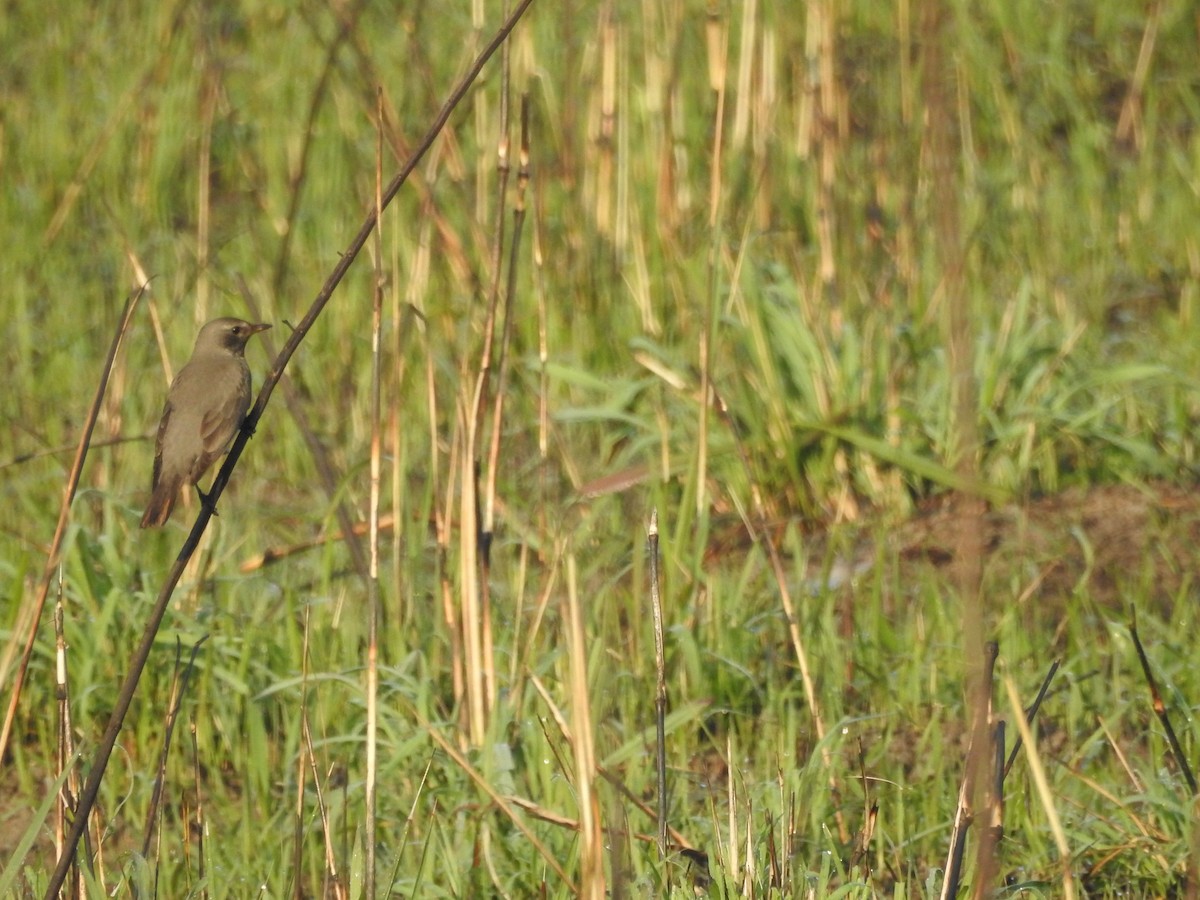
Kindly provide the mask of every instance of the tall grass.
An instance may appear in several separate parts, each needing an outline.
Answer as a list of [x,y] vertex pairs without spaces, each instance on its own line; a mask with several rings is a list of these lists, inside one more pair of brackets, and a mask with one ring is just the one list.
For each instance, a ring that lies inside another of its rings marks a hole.
[[[939,503],[958,487],[992,502],[982,567],[986,636],[1000,642],[1000,671],[1028,703],[1053,657],[1064,665],[1034,726],[1075,882],[1094,895],[1180,890],[1192,839],[1192,806],[1150,710],[1125,622],[1133,608],[1172,707],[1187,710],[1197,695],[1187,545],[1194,507],[1151,507],[1127,541],[1145,548],[1141,565],[1104,569],[1094,515],[1063,513],[1029,553],[1018,540],[1044,524],[1010,507],[1114,484],[1191,483],[1196,405],[1196,24],[1189,7],[991,2],[949,10],[945,26],[952,93],[969,364],[976,380],[977,475],[958,471],[944,272],[930,238],[936,197],[924,129],[921,11],[907,3],[693,4],[534,6],[509,45],[510,109],[530,97],[528,220],[514,243],[515,179],[501,175],[502,65],[494,63],[386,217],[375,262],[384,276],[377,795],[377,891],[417,896],[674,893],[934,896],[938,889],[967,750],[961,596],[941,564]],[[16,3],[0,21],[5,251],[0,446],[0,638],[18,643],[88,399],[137,264],[153,279],[117,364],[63,549],[62,594],[76,745],[89,761],[153,599],[197,507],[183,507],[162,534],[137,529],[166,371],[178,371],[200,322],[256,303],[285,339],[374,201],[377,90],[382,90],[385,175],[399,166],[502,11],[500,7],[191,5],[114,11]],[[171,607],[103,785],[91,842],[95,887],[156,882],[161,896],[364,893],[367,596],[341,522],[368,518],[372,272],[361,260],[287,368],[294,400],[275,394]],[[0,884],[16,895],[41,894],[54,856],[52,829],[33,814],[57,782],[53,633],[44,620],[0,780]],[[1012,772],[997,872],[1011,883],[1056,893],[1064,868],[1023,760]],[[659,861],[654,810],[655,668],[644,529],[659,510],[671,852]],[[171,694],[175,649],[203,639],[168,762],[155,849],[140,853]],[[506,366],[474,407],[491,299]],[[518,117],[508,115],[509,164],[517,165]],[[483,566],[479,531],[495,528]],[[251,349],[258,384],[268,359]]]

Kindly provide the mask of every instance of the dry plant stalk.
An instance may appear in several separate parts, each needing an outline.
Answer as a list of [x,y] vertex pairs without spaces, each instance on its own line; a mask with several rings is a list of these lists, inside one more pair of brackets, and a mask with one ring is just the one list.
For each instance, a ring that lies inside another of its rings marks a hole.
[[[523,94],[521,105],[521,135],[516,190],[513,205],[513,237],[510,244],[504,295],[503,324],[499,346],[493,395],[483,500],[484,504],[481,565],[481,589],[483,597],[483,630],[486,682],[490,708],[494,706],[497,693],[491,609],[491,546],[494,535],[497,500],[497,478],[501,463],[501,440],[510,369],[509,353],[512,337],[517,280],[525,214],[525,197],[530,178],[529,97]],[[501,183],[506,185],[508,176],[507,101],[502,118],[504,123],[500,167],[503,173]],[[482,418],[484,398],[481,394],[478,413]],[[503,212],[502,202],[498,208]],[[503,93],[508,96],[507,87]]]
[[577,589],[575,556],[567,555],[567,590],[565,600],[564,621],[568,651],[570,689],[572,708],[572,747],[575,764],[575,786],[580,812],[580,897],[589,900],[602,900],[605,896],[604,849],[604,834],[595,782],[596,766],[587,675],[587,645],[583,615]]
[[[58,706],[56,763],[59,772],[66,773],[66,779],[57,795],[54,834],[55,846],[60,852],[66,831],[67,813],[74,810],[79,788],[79,775],[72,762],[75,752],[70,707],[70,685],[68,673],[68,648],[64,631],[64,608],[62,602],[62,582],[60,568],[59,587],[59,598],[55,607],[54,621],[56,645],[56,679]],[[76,895],[83,896],[83,873],[76,867],[74,888]]]
[[380,90],[377,94],[377,144],[375,189],[375,215],[377,224],[373,239],[375,277],[372,292],[372,321],[371,342],[369,492],[368,511],[369,533],[369,573],[366,610],[368,635],[366,668],[365,803],[365,861],[364,894],[367,900],[375,900],[376,892],[378,707],[380,590],[379,579],[379,515],[382,457],[381,393],[382,353],[381,340],[384,281],[382,240],[383,222],[383,163],[382,94]]
[[[437,553],[437,566],[443,619],[446,624],[451,646],[452,679],[455,697],[466,697],[466,672],[467,668],[465,630],[461,625],[454,597],[454,588],[448,561],[455,518],[454,511],[459,471],[458,460],[461,455],[461,416],[456,415],[454,428],[449,445],[450,457],[447,463],[448,477],[442,493],[444,500],[444,508],[435,507],[435,526]],[[433,353],[427,353],[427,388],[430,422],[436,422],[436,395],[433,367]],[[469,733],[469,705],[464,702],[459,704],[459,727],[460,737]],[[431,427],[431,459],[438,456],[436,429]]]
[[[468,740],[475,747],[483,744],[496,694],[490,615],[490,522],[492,504],[480,482],[480,448],[483,442],[484,411],[489,393],[495,349],[495,333],[501,273],[499,262],[504,247],[503,200],[509,170],[508,161],[507,121],[503,121],[498,149],[499,201],[492,250],[492,280],[489,290],[480,359],[475,373],[472,393],[459,400],[460,435],[463,445],[459,462],[462,489],[459,498],[459,610],[463,626],[465,706],[467,710]],[[502,102],[502,119],[507,113],[507,100]]]
[[836,77],[836,9],[832,0],[816,0],[808,4],[805,34],[808,79],[802,105],[800,143],[800,153],[803,158],[810,158],[814,147],[817,151],[818,177],[816,224],[819,252],[819,278],[826,291],[834,287],[837,276],[835,244],[836,232],[836,213],[834,191],[839,145],[839,119],[845,118],[845,110],[839,108],[840,99]]
[[665,668],[665,650],[664,627],[660,586],[658,513],[656,507],[652,512],[648,532],[649,574],[655,654],[656,688],[656,728],[657,742],[656,751],[658,810],[658,844],[660,859],[665,860],[667,852],[668,796],[666,769],[666,733],[665,724],[668,701]]
[[592,143],[597,156],[595,168],[588,167],[588,171],[594,171],[594,186],[592,192],[594,221],[599,235],[612,239],[615,230],[614,219],[613,183],[616,167],[617,89],[618,49],[620,33],[613,1],[607,0],[600,12],[600,94],[596,102],[598,107],[592,135]]
[[480,576],[479,545],[480,522],[474,449],[476,442],[474,427],[466,408],[466,398],[459,398],[458,413],[460,440],[464,442],[459,454],[459,479],[461,486],[458,500],[459,544],[458,611],[462,626],[465,702],[467,721],[466,738],[472,746],[481,746],[485,740],[490,709],[485,686],[482,613]]
[[[196,836],[198,865],[197,870],[198,880],[204,883],[207,872],[205,842],[207,824],[205,819],[202,780],[196,720],[193,718],[190,722],[190,734],[193,765],[192,772],[195,791],[195,807],[192,822]],[[201,896],[206,899],[209,895],[206,885]],[[186,839],[184,843],[185,848],[189,846]]]
[[509,105],[509,62],[507,52],[503,58],[499,140],[497,151],[497,196],[491,269],[493,274],[488,293],[480,357],[470,398],[462,398],[460,477],[462,488],[459,505],[460,577],[459,615],[462,626],[465,701],[469,743],[479,747],[485,739],[498,694],[491,612],[491,543],[495,528],[496,486],[501,460],[501,445],[509,366],[508,350],[511,342],[519,257],[525,214],[525,195],[529,180],[529,98],[522,98],[520,159],[513,211],[514,230],[505,268],[505,201],[510,176]]
[[1191,796],[1195,797],[1198,792],[1197,782],[1191,766],[1178,738],[1155,680],[1149,660],[1139,636],[1135,617],[1130,626],[1130,632],[1151,696],[1152,707],[1164,730],[1171,752],[1187,783]]
[[[922,86],[926,109],[925,151],[928,159],[928,203],[931,237],[941,273],[940,292],[944,302],[943,325],[950,370],[953,440],[952,467],[965,484],[977,483],[979,441],[977,417],[978,393],[974,372],[970,299],[965,290],[966,259],[959,204],[960,122],[970,113],[955,90],[957,73],[951,52],[955,11],[942,0],[924,0],[921,25],[924,69]],[[984,500],[977,494],[959,490],[955,499],[963,521],[954,550],[954,573],[963,610],[962,642],[966,676],[967,723],[970,737],[964,789],[968,801],[976,811],[990,807],[988,780],[984,776],[990,762],[990,680],[986,665],[982,577]],[[973,891],[976,898],[986,895],[996,875],[994,830],[986,827],[980,831]]]
[[[957,803],[940,896],[941,900],[951,900],[958,894],[968,831],[977,813],[981,813],[990,825],[995,823],[989,818],[993,805],[988,786],[991,782],[983,777],[983,763],[994,756],[987,752],[991,742],[989,731],[987,744],[979,746],[974,745],[975,736],[973,732],[967,750],[966,763]],[[989,724],[991,720],[990,698],[995,663],[998,655],[998,647],[994,642],[987,645],[983,666]],[[980,842],[981,846],[994,844],[995,832],[990,828],[984,828]],[[977,868],[975,879],[975,891],[979,890],[986,874]],[[998,763],[997,776],[1003,777]],[[973,771],[972,763],[981,767]]]
[[1011,677],[1005,677],[1004,682],[1011,712],[1019,730],[1021,738],[1027,748],[1026,754],[1033,779],[1059,853],[1062,866],[1062,879],[1063,895],[1066,900],[1074,900],[1076,892],[1071,866],[1073,858],[1054,803],[1054,799],[1038,752],[1015,685]]
[[1147,17],[1137,60],[1121,110],[1114,137],[1118,144],[1132,143],[1140,149],[1142,142],[1142,107],[1143,97],[1165,5],[1164,0],[1155,0]]

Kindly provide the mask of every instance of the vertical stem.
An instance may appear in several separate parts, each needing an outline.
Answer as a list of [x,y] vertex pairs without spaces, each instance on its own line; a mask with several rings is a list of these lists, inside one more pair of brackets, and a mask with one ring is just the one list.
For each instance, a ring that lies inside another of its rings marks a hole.
[[[922,28],[924,52],[923,85],[927,115],[926,136],[929,163],[930,217],[944,303],[944,331],[950,366],[952,417],[950,462],[966,484],[976,482],[979,441],[977,421],[978,389],[974,379],[973,340],[969,302],[964,283],[965,250],[961,236],[960,185],[961,137],[955,86],[957,65],[949,50],[954,39],[952,8],[940,0],[924,0]],[[964,792],[973,814],[984,811],[988,804],[987,770],[991,757],[990,690],[987,678],[982,590],[983,500],[961,491],[954,501],[961,519],[955,550],[955,576],[963,607],[963,649],[967,689],[966,698],[970,738]],[[995,848],[990,829],[980,829],[974,892],[977,897],[987,892],[995,875]]]
[[375,273],[372,310],[371,427],[369,473],[370,485],[368,520],[369,547],[367,679],[366,768],[365,800],[366,804],[366,842],[364,896],[369,900],[374,900],[376,893],[376,807],[378,683],[379,565],[379,513],[381,470],[381,337],[383,290],[382,222],[383,202],[382,196],[383,184],[382,166],[383,152],[383,97],[381,89],[377,89],[377,146],[375,212],[377,225],[373,238]]
[[657,748],[656,754],[658,803],[658,846],[661,859],[665,859],[667,852],[668,815],[667,802],[665,732],[665,719],[667,708],[667,692],[665,674],[665,640],[659,578],[659,537],[657,508],[651,512],[648,536],[651,599],[654,635],[656,674],[656,726]]
[[576,561],[573,555],[567,555],[567,589],[565,617],[571,693],[573,744],[576,772],[575,786],[579,806],[580,888],[577,896],[583,900],[603,900],[606,896],[604,869],[604,836],[595,781],[596,770],[595,749],[587,677],[587,641],[582,609],[578,594]]
[[816,227],[819,249],[819,277],[826,292],[833,287],[837,274],[834,241],[836,230],[834,202],[834,181],[836,173],[837,143],[837,94],[835,57],[836,37],[836,12],[834,0],[813,0],[808,6],[806,30],[809,82],[806,98],[811,118],[807,121],[809,132],[803,144],[809,146],[815,143],[818,154],[818,174]]

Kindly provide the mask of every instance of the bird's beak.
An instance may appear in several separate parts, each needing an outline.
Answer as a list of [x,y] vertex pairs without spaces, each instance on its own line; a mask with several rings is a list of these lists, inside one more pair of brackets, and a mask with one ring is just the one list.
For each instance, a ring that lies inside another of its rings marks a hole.
[[251,323],[249,327],[252,335],[269,329],[272,327],[270,323]]

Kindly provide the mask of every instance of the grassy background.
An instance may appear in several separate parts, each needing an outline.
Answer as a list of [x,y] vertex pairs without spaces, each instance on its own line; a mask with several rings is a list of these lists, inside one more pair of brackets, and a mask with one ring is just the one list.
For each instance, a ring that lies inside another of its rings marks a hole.
[[[935,896],[965,754],[961,611],[932,525],[956,452],[940,270],[929,236],[931,179],[923,128],[918,9],[851,0],[838,4],[535,4],[511,42],[512,91],[531,97],[531,178],[514,303],[490,587],[497,695],[481,736],[467,723],[443,601],[462,610],[462,416],[478,364],[496,231],[502,83],[497,59],[385,218],[385,509],[380,746],[381,881],[405,896],[563,895],[564,882],[429,731],[434,728],[496,792],[574,822],[580,817],[576,744],[555,722],[551,705],[592,722],[596,759],[614,779],[596,781],[610,886],[634,893],[691,892],[686,858],[661,866],[652,841],[653,739],[654,679],[645,537],[651,509],[660,515],[670,703],[671,826],[709,855],[714,893]],[[1043,755],[1077,876],[1091,893],[1165,893],[1182,885],[1194,810],[1150,709],[1126,627],[1134,609],[1189,751],[1196,697],[1190,494],[1195,458],[1200,84],[1192,6],[989,1],[953,9],[947,24],[961,155],[956,159],[984,480],[996,491],[996,535],[984,565],[988,632],[1027,703],[1053,657],[1064,661],[1043,718]],[[196,507],[158,534],[138,530],[168,362],[178,371],[203,320],[246,312],[241,277],[281,343],[357,228],[374,193],[376,87],[384,91],[389,146],[403,159],[500,15],[501,8],[242,3],[94,10],[52,2],[12,2],[0,20],[3,324],[0,465],[0,635],[9,641],[42,567],[71,453],[137,259],[154,282],[120,357],[75,507],[62,570],[74,724],[84,755],[101,730],[150,605]],[[170,611],[101,792],[102,881],[158,877],[160,895],[271,896],[327,890],[326,852],[354,896],[362,867],[365,595],[295,420],[277,392]],[[339,501],[366,510],[372,268],[361,259],[289,367],[299,401],[336,467]],[[0,858],[10,855],[56,775],[52,631],[46,619],[0,783]],[[1002,876],[1056,895],[1062,865],[1023,758],[1010,775]],[[148,860],[140,851],[178,639],[186,648],[204,635],[169,765],[159,842]],[[743,526],[757,489],[782,552],[828,735],[818,740],[768,559]],[[518,814],[575,881],[585,852],[575,830],[528,810]],[[588,710],[571,694],[568,595],[582,606]],[[53,852],[44,828],[10,889],[37,895]],[[872,801],[880,808],[869,852],[854,859],[849,843]],[[1098,553],[1097,527],[1122,521],[1125,555]],[[635,486],[600,494],[596,480],[637,472]],[[302,771],[301,867],[295,868],[296,796]],[[702,400],[709,382],[729,407],[727,419]],[[1108,506],[1088,503],[1102,487],[1125,486]],[[317,543],[260,566],[261,553]],[[257,384],[269,357],[250,347]]]

